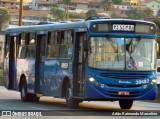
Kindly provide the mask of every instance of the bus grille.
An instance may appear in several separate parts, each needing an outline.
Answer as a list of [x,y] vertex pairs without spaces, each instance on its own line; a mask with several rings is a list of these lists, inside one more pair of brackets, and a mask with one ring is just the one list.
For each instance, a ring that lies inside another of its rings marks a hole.
[[116,88],[138,88],[142,86],[143,85],[125,85],[127,86],[113,84],[105,84],[109,87]]
[[106,72],[108,73],[101,73],[101,76],[106,78],[117,79],[135,79],[148,78],[148,74],[144,74],[130,73],[125,72],[127,73],[119,72],[121,73],[110,72]]

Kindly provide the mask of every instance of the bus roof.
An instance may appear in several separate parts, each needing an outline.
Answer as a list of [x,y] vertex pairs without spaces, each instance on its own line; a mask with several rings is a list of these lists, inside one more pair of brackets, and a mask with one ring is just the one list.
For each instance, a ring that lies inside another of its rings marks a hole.
[[126,19],[97,19],[95,20],[87,20],[76,22],[63,23],[51,24],[36,25],[28,26],[20,26],[9,28],[6,29],[6,32],[18,32],[33,31],[38,30],[36,31],[45,30],[60,29],[66,29],[79,28],[88,27],[90,23],[91,25],[92,21],[93,23],[96,22],[106,22],[104,21],[109,22],[124,22],[124,23],[128,22],[137,23],[141,23],[152,24],[156,26],[156,24],[152,22],[140,20]]

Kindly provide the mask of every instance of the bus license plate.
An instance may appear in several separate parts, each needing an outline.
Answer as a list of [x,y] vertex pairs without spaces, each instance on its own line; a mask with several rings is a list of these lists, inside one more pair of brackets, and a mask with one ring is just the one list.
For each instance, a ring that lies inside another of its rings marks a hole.
[[118,95],[130,95],[130,92],[126,91],[120,91],[119,90]]

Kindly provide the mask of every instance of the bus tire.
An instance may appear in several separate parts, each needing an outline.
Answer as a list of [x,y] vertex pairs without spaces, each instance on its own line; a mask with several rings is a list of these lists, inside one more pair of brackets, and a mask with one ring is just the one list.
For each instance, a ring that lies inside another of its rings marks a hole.
[[67,85],[65,96],[68,109],[69,108],[73,108],[71,109],[76,108],[78,108],[79,104],[79,100],[74,98],[73,99],[71,87],[69,86],[69,82]]
[[33,96],[30,97],[32,97],[30,101],[33,102],[39,102],[40,98],[41,97],[37,97],[36,94],[29,94]]
[[122,110],[123,109],[131,109],[131,108],[133,104],[133,100],[119,100],[119,104]]
[[21,100],[24,102],[28,102],[29,100],[29,94],[27,92],[27,85],[25,77],[23,77],[21,85],[21,89],[20,92],[21,96]]

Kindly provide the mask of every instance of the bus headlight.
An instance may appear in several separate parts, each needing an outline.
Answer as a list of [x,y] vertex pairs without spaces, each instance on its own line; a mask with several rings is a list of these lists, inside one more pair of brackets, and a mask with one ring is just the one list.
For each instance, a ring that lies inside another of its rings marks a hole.
[[151,85],[152,85],[156,83],[157,81],[157,77],[156,77],[152,80]]
[[157,81],[158,80],[154,79],[153,78],[152,83],[156,83]]
[[90,77],[89,80],[92,84],[95,80],[93,77]]

